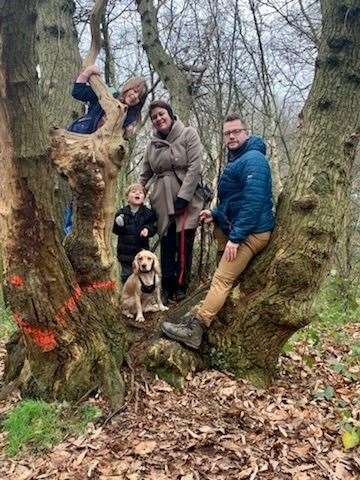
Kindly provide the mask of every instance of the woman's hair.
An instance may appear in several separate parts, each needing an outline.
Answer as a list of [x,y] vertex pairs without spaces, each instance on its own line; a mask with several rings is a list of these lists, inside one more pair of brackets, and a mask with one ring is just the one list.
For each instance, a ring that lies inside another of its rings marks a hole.
[[177,120],[177,118],[173,111],[171,105],[166,102],[162,100],[156,100],[152,102],[151,103],[149,107],[149,114],[151,118],[151,111],[155,109],[156,108],[160,108],[165,109],[168,113],[170,117],[173,121]]
[[134,183],[130,185],[129,185],[125,191],[125,196],[128,197],[129,193],[133,190],[137,189],[142,190],[142,191],[145,197],[146,195],[146,191],[143,185],[139,183]]

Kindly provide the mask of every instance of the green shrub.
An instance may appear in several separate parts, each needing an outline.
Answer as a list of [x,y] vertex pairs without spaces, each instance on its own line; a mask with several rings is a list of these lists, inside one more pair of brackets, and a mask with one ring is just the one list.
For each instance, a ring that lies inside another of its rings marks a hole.
[[316,348],[321,349],[322,345],[322,338],[324,334],[333,337],[338,343],[349,342],[348,335],[342,331],[341,326],[347,323],[356,322],[360,320],[360,285],[346,286],[346,295],[344,285],[338,277],[329,276],[323,285],[315,302],[313,309],[313,321],[307,326],[296,333],[284,346],[282,351],[287,352],[292,350],[292,345],[299,340],[304,340]]

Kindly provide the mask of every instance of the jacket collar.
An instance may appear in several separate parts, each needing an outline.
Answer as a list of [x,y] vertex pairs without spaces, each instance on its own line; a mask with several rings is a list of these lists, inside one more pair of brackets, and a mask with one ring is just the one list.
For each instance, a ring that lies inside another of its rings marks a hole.
[[245,153],[251,150],[259,151],[266,156],[266,146],[263,139],[260,137],[255,135],[251,135],[237,150],[228,150],[228,162],[232,162],[238,159]]

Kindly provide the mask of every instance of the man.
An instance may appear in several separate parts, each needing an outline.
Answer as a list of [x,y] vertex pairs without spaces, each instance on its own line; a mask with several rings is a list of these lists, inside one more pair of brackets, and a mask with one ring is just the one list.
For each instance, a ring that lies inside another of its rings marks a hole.
[[194,310],[183,317],[179,323],[163,322],[161,329],[166,336],[193,348],[199,348],[204,331],[209,328],[214,319],[223,306],[236,280],[248,264],[252,257],[260,252],[268,243],[274,224],[274,219],[272,209],[272,186],[271,173],[268,162],[265,156],[266,148],[264,141],[260,137],[250,136],[246,124],[238,114],[234,113],[227,116],[224,122],[223,132],[225,144],[228,150],[228,162],[220,178],[218,190],[219,206],[212,210],[203,210],[200,215],[200,220],[215,223],[215,233],[218,243],[218,250],[221,255],[221,259],[213,277],[209,291],[202,304],[197,305]]

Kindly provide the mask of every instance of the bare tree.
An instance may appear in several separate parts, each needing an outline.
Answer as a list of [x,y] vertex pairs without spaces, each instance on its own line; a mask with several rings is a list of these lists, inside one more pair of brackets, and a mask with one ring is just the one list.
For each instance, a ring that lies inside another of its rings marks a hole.
[[[100,78],[91,78],[90,82],[106,114],[105,125],[92,135],[79,135],[59,129],[54,130],[50,140],[47,135],[36,72],[37,58],[35,46],[38,1],[0,0],[0,7],[0,135],[1,175],[0,202],[1,236],[7,293],[12,312],[20,330],[25,349],[25,361],[17,355],[19,349],[10,348],[5,379],[20,385],[24,394],[48,398],[75,400],[94,388],[102,388],[113,404],[117,405],[123,401],[124,386],[120,371],[125,349],[125,329],[118,317],[116,285],[113,268],[114,264],[110,238],[113,218],[116,177],[126,152],[122,131],[123,105],[114,99]],[[50,158],[60,171],[67,176],[75,196],[75,216],[74,231],[66,240],[66,254],[60,243],[53,217],[53,203]],[[99,22],[105,2],[97,0],[92,14],[92,46],[82,65],[87,66],[95,61],[100,48]]]

